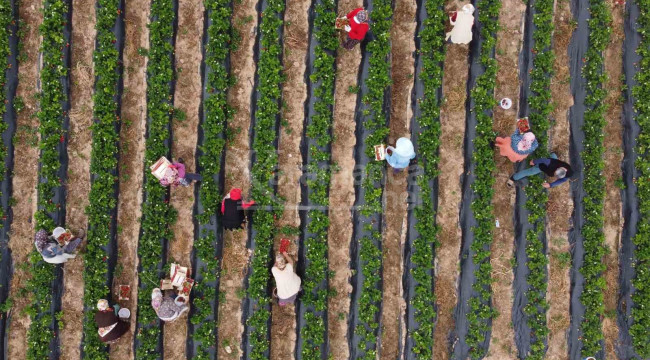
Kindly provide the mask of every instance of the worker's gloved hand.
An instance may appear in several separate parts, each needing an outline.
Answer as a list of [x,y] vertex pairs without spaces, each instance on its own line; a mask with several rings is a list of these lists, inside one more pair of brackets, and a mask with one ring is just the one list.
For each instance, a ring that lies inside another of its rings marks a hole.
[[534,166],[535,165],[533,160],[530,160],[529,164],[532,166]]
[[344,29],[346,32],[350,32],[351,31],[351,27],[349,25],[345,25],[344,28]]
[[386,152],[388,155],[392,155],[393,151],[391,149],[387,149]]
[[550,189],[550,184],[546,182],[545,181],[542,185],[543,187],[548,189],[549,187]]

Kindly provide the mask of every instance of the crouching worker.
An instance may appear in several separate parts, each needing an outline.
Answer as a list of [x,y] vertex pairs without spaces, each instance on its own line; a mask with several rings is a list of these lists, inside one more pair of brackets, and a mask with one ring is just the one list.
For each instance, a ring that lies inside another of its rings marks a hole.
[[202,179],[201,175],[192,173],[187,173],[183,158],[179,158],[176,162],[172,162],[172,163],[168,168],[172,171],[172,176],[169,178],[164,178],[159,181],[163,186],[167,186],[171,185],[176,186],[181,185],[188,188],[193,181],[201,181]]
[[75,252],[81,243],[84,235],[83,230],[79,230],[77,237],[74,237],[70,231],[60,227],[58,227],[53,230],[51,237],[44,229],[39,230],[35,236],[35,246],[38,251],[46,262],[53,264],[59,264],[67,262],[68,260],[76,257]]
[[221,207],[221,212],[223,216],[222,223],[225,229],[230,230],[241,229],[247,218],[246,210],[256,203],[254,200],[247,202],[242,201],[241,195],[242,191],[238,188],[233,188],[223,199]]
[[190,308],[185,304],[181,305],[177,304],[176,300],[176,296],[170,297],[164,297],[161,290],[158,288],[154,288],[151,296],[152,298],[151,303],[157,315],[162,321],[166,322],[170,322],[175,320],[186,311]]
[[368,13],[362,8],[357,8],[346,15],[349,24],[344,26],[344,29],[347,33],[347,37],[343,44],[343,47],[348,50],[352,49],[364,39],[366,34],[369,29],[369,25],[367,24],[368,18]]
[[513,187],[515,182],[529,176],[533,176],[543,172],[549,177],[554,177],[557,179],[551,183],[545,182],[541,185],[545,188],[551,188],[559,185],[567,181],[571,177],[574,175],[570,165],[562,161],[558,160],[554,153],[550,158],[541,158],[530,161],[531,167],[516,173],[510,177],[507,183],[508,187]]
[[291,257],[285,252],[282,252],[276,256],[275,266],[273,266],[272,271],[276,284],[276,289],[275,294],[278,298],[280,306],[283,306],[294,303],[298,293],[301,289],[301,278],[294,272],[293,261]]
[[402,137],[397,140],[395,147],[389,145],[386,149],[386,154],[385,158],[389,165],[393,168],[395,173],[399,173],[408,167],[411,161],[416,156],[412,142],[408,138]]
[[474,18],[473,14],[475,9],[472,4],[467,4],[462,7],[462,11],[456,11],[450,14],[449,20],[453,28],[451,31],[446,33],[446,41],[450,41],[455,44],[469,44],[472,40],[472,27],[474,22]]
[[102,342],[111,344],[130,330],[130,323],[126,321],[123,321],[118,317],[117,312],[119,309],[118,305],[113,308],[109,307],[108,301],[104,299],[98,300],[97,308],[98,310],[95,315],[95,319],[98,329],[98,333]]

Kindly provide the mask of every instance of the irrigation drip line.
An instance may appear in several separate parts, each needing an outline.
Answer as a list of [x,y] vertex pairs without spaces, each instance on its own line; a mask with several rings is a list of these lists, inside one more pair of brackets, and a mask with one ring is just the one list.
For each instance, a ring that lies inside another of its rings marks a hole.
[[636,77],[642,57],[635,51],[640,47],[641,39],[637,23],[640,10],[636,1],[627,1],[626,5],[624,25],[623,59],[624,89],[623,118],[623,140],[624,158],[622,164],[622,175],[625,187],[622,191],[622,207],[624,223],[619,254],[619,259],[626,259],[620,262],[619,285],[619,299],[617,307],[617,324],[619,331],[618,345],[615,350],[618,357],[623,360],[640,359],[634,349],[630,329],[633,323],[632,318],[632,309],[634,305],[632,298],[634,287],[632,281],[635,277],[635,245],[633,240],[636,235],[640,216],[639,210],[638,189],[635,181],[639,176],[635,164],[637,160],[637,139],[640,133],[640,127],[636,119],[637,114],[634,108],[635,100],[632,91],[637,84]]
[[[10,226],[13,219],[11,208],[12,188],[12,174],[14,163],[14,152],[13,139],[16,129],[16,114],[14,103],[18,80],[18,63],[17,59],[18,51],[18,13],[16,0],[4,0],[3,4],[10,3],[10,8],[6,10],[7,20],[13,21],[8,24],[1,24],[8,26],[5,28],[7,39],[0,40],[9,46],[9,53],[6,59],[8,67],[4,73],[4,85],[2,89],[6,102],[3,120],[2,145],[6,152],[4,159],[4,171],[0,185],[0,205],[3,215],[0,223],[0,305],[6,304],[9,295],[10,283],[14,271],[12,261],[11,252],[8,246]],[[7,349],[6,344],[8,340],[7,335],[8,318],[9,312],[0,311],[0,357],[7,358]]]

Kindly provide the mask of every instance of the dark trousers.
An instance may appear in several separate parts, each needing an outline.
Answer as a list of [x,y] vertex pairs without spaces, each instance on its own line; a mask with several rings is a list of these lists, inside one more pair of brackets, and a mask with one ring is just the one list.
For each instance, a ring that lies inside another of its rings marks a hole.
[[343,43],[343,47],[348,50],[349,50],[353,49],[356,45],[360,43],[360,40],[352,39],[348,36],[350,35],[346,35],[346,39]]

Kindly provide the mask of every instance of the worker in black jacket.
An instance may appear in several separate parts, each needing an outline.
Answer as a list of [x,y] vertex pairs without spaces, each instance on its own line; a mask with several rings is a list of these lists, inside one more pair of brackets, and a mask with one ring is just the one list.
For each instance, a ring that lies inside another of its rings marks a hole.
[[233,188],[224,198],[221,205],[222,219],[222,223],[225,229],[229,230],[240,229],[246,220],[246,215],[245,210],[255,204],[255,201],[246,202],[242,201],[241,194],[241,189]]
[[553,177],[557,179],[550,183],[545,181],[542,185],[546,188],[551,188],[559,185],[565,182],[574,175],[570,165],[565,162],[558,160],[556,156],[553,153],[550,158],[541,158],[530,161],[531,167],[516,173],[510,177],[507,183],[510,187],[514,186],[514,182],[529,176],[537,175],[541,172],[545,173],[549,177]]

